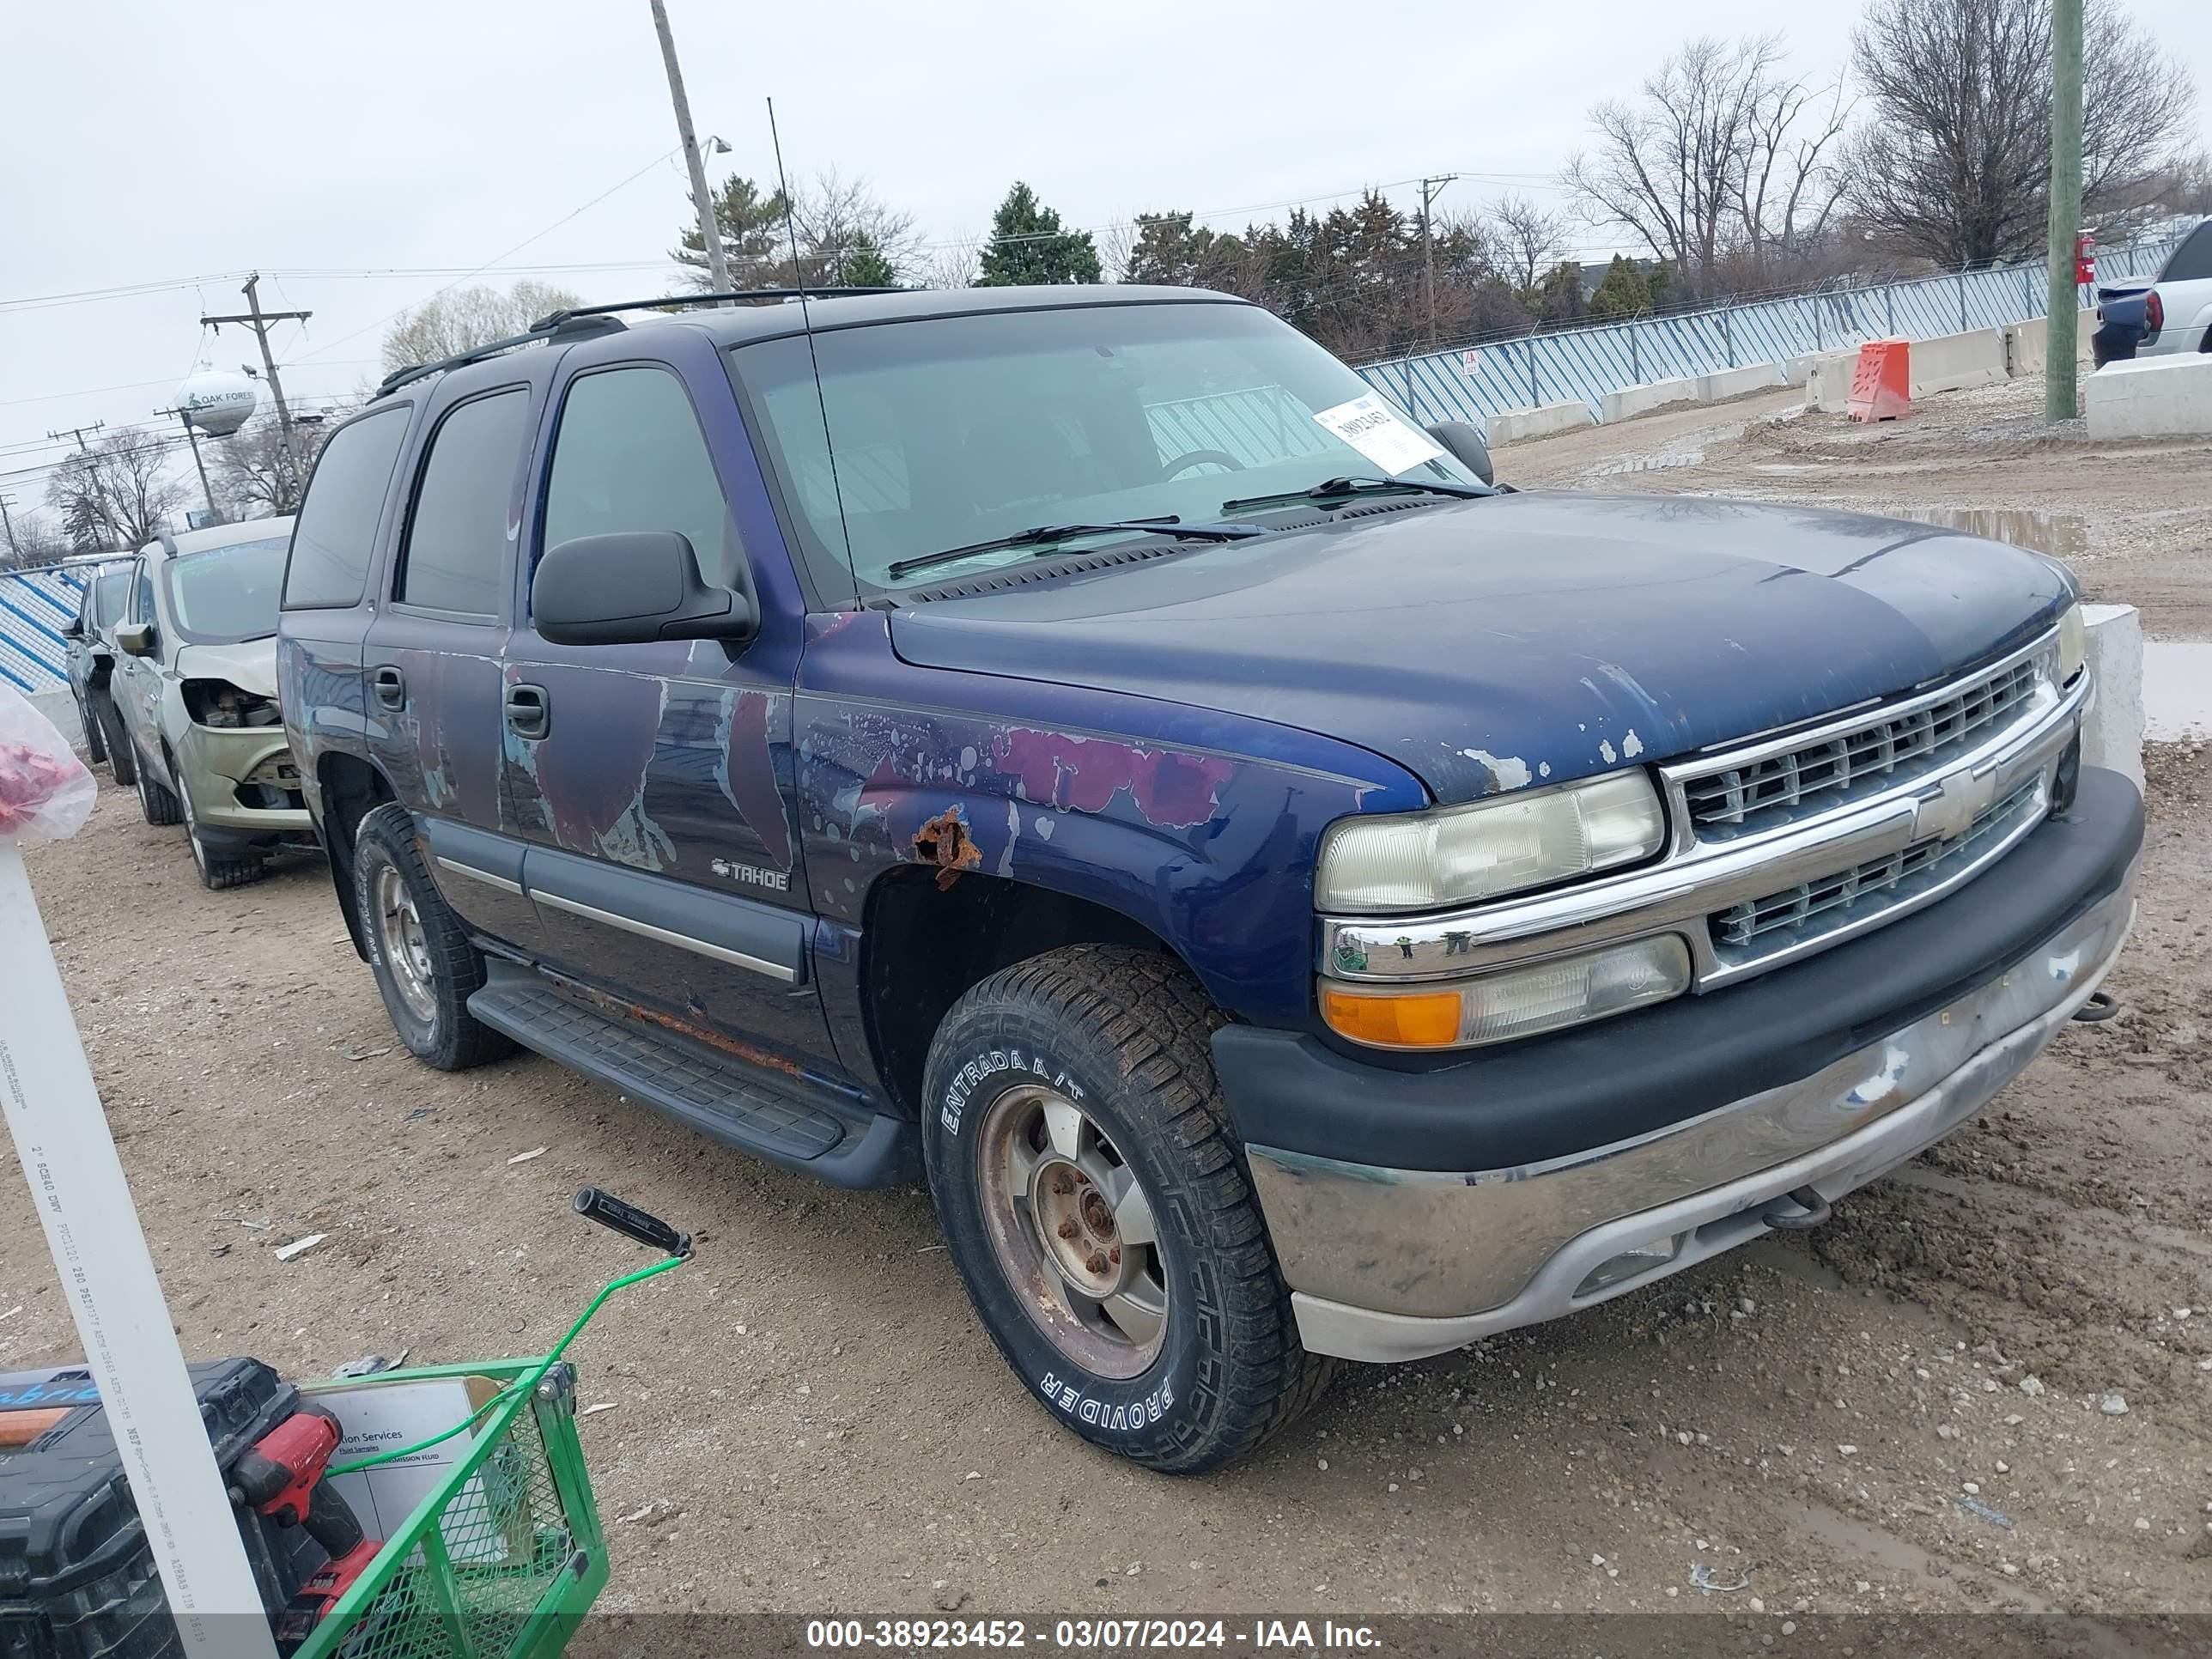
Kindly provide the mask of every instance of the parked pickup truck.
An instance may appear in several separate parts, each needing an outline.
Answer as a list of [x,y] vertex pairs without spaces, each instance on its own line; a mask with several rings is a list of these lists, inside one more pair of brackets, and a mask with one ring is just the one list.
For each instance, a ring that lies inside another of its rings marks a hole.
[[280,638],[280,699],[350,931],[406,1047],[435,1067],[472,1066],[522,1043],[769,1161],[850,1187],[926,1181],[974,1306],[1024,1385],[1071,1431],[1161,1471],[1205,1470],[1251,1447],[1321,1391],[1334,1359],[1404,1360],[1593,1305],[1775,1228],[1795,1229],[1972,1117],[2093,994],[2129,931],[2142,803],[2128,780],[2080,762],[2090,687],[2074,580],[2048,558],[1930,527],[1784,505],[1494,488],[1477,434],[1417,426],[1322,349],[1261,309],[1209,292],[1109,286],[832,295],[669,314],[568,312],[495,349],[397,375],[325,447],[293,536]]
[[2098,293],[2099,326],[2091,341],[2095,367],[2141,356],[2185,354],[2212,350],[2212,220],[2200,224],[2169,254],[2152,284],[2100,287]]

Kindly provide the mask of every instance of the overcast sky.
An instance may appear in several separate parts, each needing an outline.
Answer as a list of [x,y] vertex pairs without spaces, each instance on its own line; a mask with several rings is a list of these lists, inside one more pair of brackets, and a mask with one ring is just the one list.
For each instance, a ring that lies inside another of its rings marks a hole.
[[[385,322],[448,283],[541,275],[596,300],[647,295],[673,287],[664,255],[690,210],[647,0],[398,0],[344,5],[122,0],[64,5],[9,5],[0,137],[0,489],[27,507],[43,497],[49,428],[149,422],[198,362],[232,368],[255,356],[244,331],[203,341],[199,314],[243,309],[235,274],[260,268],[264,306],[315,313],[274,337],[289,394],[310,408],[371,378]],[[850,0],[834,6],[667,0],[698,128],[733,145],[714,166],[773,177],[763,98],[774,95],[793,176],[834,166],[912,213],[930,243],[975,236],[1017,176],[1077,228],[1107,228],[1146,210],[1194,209],[1231,226],[1376,184],[1461,172],[1444,202],[1473,204],[1513,187],[1560,199],[1549,180],[1582,138],[1590,101],[1626,93],[1686,35],[1785,30],[1796,67],[1818,77],[1840,70],[1857,6],[1832,0],[1778,8],[1770,0],[1576,0],[1569,5],[1400,0],[1366,7],[1305,0],[1120,0],[1109,5]],[[2131,11],[2205,82],[2212,82],[2212,9],[2197,0],[2135,0]],[[94,289],[182,283],[131,297],[41,301]],[[1581,233],[1593,254],[1612,237]]]

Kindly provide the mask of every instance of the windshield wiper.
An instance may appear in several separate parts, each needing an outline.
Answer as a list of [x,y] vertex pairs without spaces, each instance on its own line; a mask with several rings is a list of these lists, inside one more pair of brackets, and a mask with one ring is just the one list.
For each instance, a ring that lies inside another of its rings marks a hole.
[[988,552],[1024,548],[1042,548],[1077,536],[1127,532],[1158,533],[1184,540],[1228,542],[1269,533],[1263,526],[1231,524],[1184,525],[1176,514],[1152,518],[1115,521],[1069,523],[1034,526],[1009,535],[895,562],[886,568],[886,575],[895,580],[918,571]]
[[1375,493],[1413,491],[1465,499],[1485,498],[1497,492],[1492,488],[1419,480],[1358,477],[1332,478],[1307,489],[1226,501],[1220,508],[1225,514],[1255,507],[1304,500],[1323,501]]

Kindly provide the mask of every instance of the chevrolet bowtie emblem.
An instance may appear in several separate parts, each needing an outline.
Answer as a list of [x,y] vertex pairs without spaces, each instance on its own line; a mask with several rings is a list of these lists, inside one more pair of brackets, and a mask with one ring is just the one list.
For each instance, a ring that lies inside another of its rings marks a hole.
[[1996,774],[1959,772],[1941,779],[1933,793],[1923,794],[1917,799],[1913,836],[1914,842],[1933,839],[1949,840],[1965,833],[1995,799],[1996,783]]

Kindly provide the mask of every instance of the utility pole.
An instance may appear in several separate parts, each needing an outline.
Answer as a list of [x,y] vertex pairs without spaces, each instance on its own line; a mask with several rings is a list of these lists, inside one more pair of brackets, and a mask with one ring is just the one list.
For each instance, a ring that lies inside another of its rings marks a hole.
[[58,441],[66,437],[74,437],[79,445],[81,453],[89,451],[84,434],[105,430],[105,422],[95,422],[89,426],[48,430],[46,435],[49,440]]
[[697,143],[664,0],[649,0],[671,94],[713,289],[719,293],[731,290],[723,249],[701,152]]
[[271,324],[284,320],[306,320],[313,314],[308,311],[264,312],[259,306],[258,297],[258,273],[253,273],[241,290],[249,301],[249,313],[201,317],[202,325],[218,328],[225,322],[249,326],[256,337],[279,421],[281,443],[289,483],[295,489],[301,471],[295,441],[294,424],[268,342],[267,330]]
[[179,407],[154,410],[158,415],[175,415],[179,418],[191,447],[207,508],[210,524],[219,523],[222,516],[214,501],[202,454],[198,443],[197,432],[187,410]]
[[2053,0],[2051,55],[2053,78],[2048,258],[2048,312],[2045,356],[2045,418],[2053,422],[2073,418],[2077,413],[2078,289],[2075,261],[2081,227],[2082,111],[2083,0]]
[[1433,200],[1449,183],[1456,179],[1460,175],[1449,174],[1423,178],[1419,182],[1420,192],[1419,222],[1424,266],[1424,289],[1428,343],[1432,347],[1437,343],[1437,333],[1431,207]]
[[0,492],[0,528],[4,528],[9,557],[11,562],[20,556],[14,535],[11,519],[7,509],[15,503],[15,497]]

